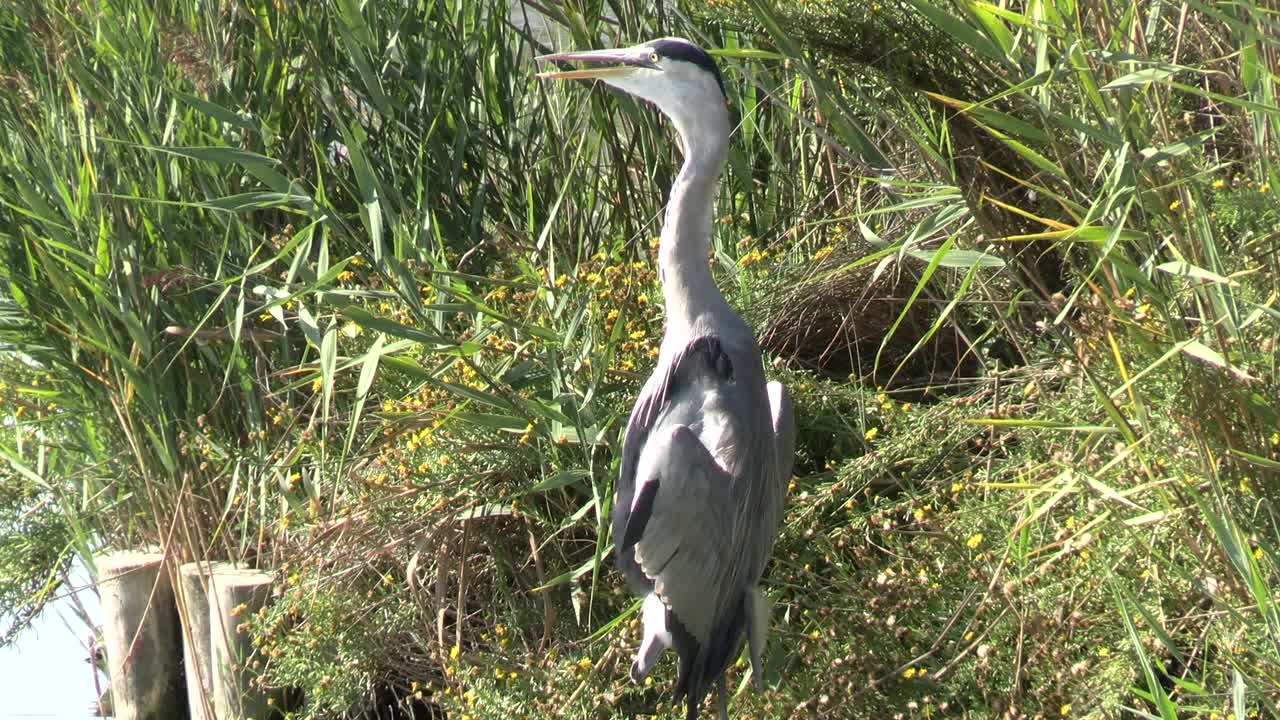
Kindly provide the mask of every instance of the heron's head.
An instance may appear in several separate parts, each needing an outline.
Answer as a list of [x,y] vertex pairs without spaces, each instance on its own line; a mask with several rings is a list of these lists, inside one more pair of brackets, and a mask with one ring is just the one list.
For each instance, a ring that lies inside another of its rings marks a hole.
[[539,57],[540,62],[567,61],[587,64],[581,69],[542,72],[539,77],[545,79],[595,79],[650,102],[671,119],[683,135],[698,129],[706,129],[708,119],[720,123],[727,120],[726,98],[722,78],[712,58],[702,49],[686,40],[678,38],[663,38],[626,48],[553,54]]

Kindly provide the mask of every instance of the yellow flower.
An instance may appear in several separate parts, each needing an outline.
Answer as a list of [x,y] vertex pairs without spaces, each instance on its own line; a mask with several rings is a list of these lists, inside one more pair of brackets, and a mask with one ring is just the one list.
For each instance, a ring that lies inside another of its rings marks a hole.
[[906,679],[910,679],[916,676],[916,672],[915,668],[909,667],[903,671],[902,676]]
[[1169,211],[1175,211],[1179,209],[1182,204],[1180,200],[1175,200],[1169,204]]
[[820,260],[832,253],[834,249],[832,246],[828,245],[818,249],[813,254],[813,260]]
[[878,428],[872,427],[865,431],[864,436],[865,440],[870,441],[874,440],[878,433]]
[[1259,192],[1265,193],[1269,191],[1271,187],[1269,182],[1264,182],[1259,188]]
[[1226,181],[1220,178],[1216,180],[1212,183],[1212,189],[1220,189],[1226,186]]
[[456,644],[450,649],[449,656],[451,660],[455,660],[458,658],[460,651],[460,647]]
[[585,656],[578,661],[577,665],[581,668],[585,669],[591,667],[592,663],[590,659]]
[[969,548],[974,549],[978,548],[982,544],[984,537],[982,533],[976,533],[967,539],[966,544]]
[[1059,712],[1061,716],[1069,716],[1071,709],[1071,704],[1065,704],[1060,707]]
[[956,482],[951,483],[951,491],[953,494],[958,493],[962,491],[964,486],[962,483]]

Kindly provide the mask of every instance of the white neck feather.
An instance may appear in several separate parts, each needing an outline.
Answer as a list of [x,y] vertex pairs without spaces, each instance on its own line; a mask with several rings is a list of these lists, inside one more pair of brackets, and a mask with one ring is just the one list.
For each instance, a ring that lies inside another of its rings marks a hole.
[[713,210],[718,181],[727,157],[729,131],[727,110],[722,107],[689,108],[679,106],[666,109],[681,138],[686,160],[671,189],[659,246],[659,263],[669,332],[689,329],[703,315],[728,311],[728,306],[712,277],[708,259]]

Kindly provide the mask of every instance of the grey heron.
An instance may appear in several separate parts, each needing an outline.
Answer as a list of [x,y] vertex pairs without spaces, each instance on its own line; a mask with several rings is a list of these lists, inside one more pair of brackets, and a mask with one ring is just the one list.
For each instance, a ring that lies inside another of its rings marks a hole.
[[627,48],[546,55],[538,60],[591,63],[588,68],[540,73],[545,79],[595,79],[652,103],[672,122],[682,142],[684,161],[670,193],[660,237],[658,257],[666,323],[655,370],[643,387],[629,418],[611,515],[616,563],[642,601],[643,639],[630,672],[634,682],[643,679],[666,648],[673,646],[680,660],[676,694],[685,696],[687,720],[696,720],[702,698],[717,684],[719,717],[727,718],[724,671],[740,651],[743,633],[747,636],[753,677],[763,690],[762,657],[769,625],[769,606],[758,586],[777,534],[793,461],[794,431],[790,398],[781,383],[766,382],[758,341],[715,285],[708,260],[714,195],[727,155],[731,124],[721,75],[710,55],[685,39],[665,38]]

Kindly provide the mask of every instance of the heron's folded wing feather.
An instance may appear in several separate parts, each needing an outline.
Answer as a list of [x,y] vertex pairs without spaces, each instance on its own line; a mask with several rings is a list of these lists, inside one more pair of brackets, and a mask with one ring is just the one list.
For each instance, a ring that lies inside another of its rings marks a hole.
[[646,592],[648,583],[630,551],[631,543],[620,542],[632,521],[631,514],[638,482],[637,473],[641,455],[650,443],[650,436],[661,424],[660,420],[681,390],[680,375],[688,375],[687,363],[696,362],[701,372],[732,373],[733,369],[723,352],[719,339],[713,336],[700,336],[693,339],[657,368],[644,385],[630,415],[623,442],[623,453],[612,513],[616,563],[638,592]]
[[657,479],[658,487],[644,529],[635,546],[635,557],[642,571],[654,584],[654,589],[694,639],[704,646],[732,603],[731,595],[740,593],[739,583],[734,581],[741,568],[732,551],[735,513],[732,503],[730,479],[691,430],[684,426],[675,426],[650,442],[658,460],[652,467],[655,478],[640,478],[642,483]]

